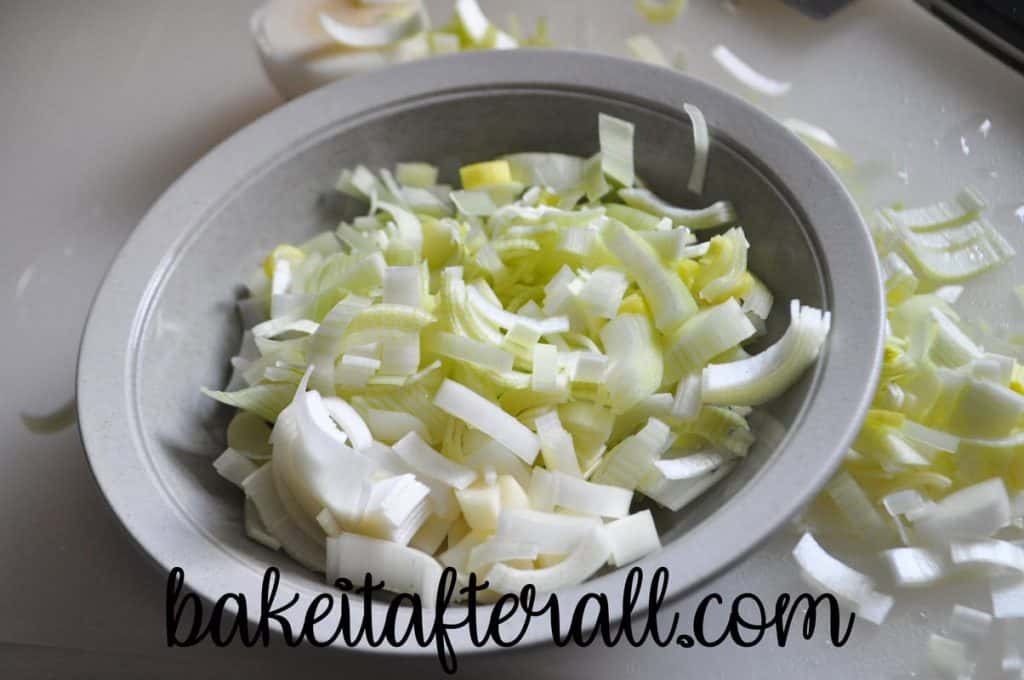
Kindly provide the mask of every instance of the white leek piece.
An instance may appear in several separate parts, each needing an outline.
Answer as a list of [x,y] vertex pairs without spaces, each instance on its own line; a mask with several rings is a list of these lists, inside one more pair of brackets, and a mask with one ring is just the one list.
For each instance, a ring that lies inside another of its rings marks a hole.
[[678,383],[671,409],[671,414],[674,418],[684,421],[691,421],[696,419],[700,411],[702,400],[703,379],[700,372],[691,372],[682,376]]
[[608,220],[602,231],[602,236],[608,248],[625,266],[642,291],[646,302],[650,306],[658,329],[664,331],[670,331],[697,312],[697,307],[692,295],[677,275],[665,268],[652,248],[641,237],[617,220]]
[[374,582],[384,581],[387,590],[419,595],[427,604],[435,599],[442,572],[441,567],[433,557],[417,550],[388,541],[347,533],[329,539],[327,543],[326,573],[329,584],[340,578],[346,578],[356,585],[361,584],[367,574],[371,574]]
[[330,37],[342,45],[355,48],[377,48],[389,46],[424,30],[425,24],[422,12],[415,11],[402,18],[383,21],[374,25],[362,26],[344,23],[325,13],[320,13],[318,18],[321,26]]
[[476,191],[455,191],[451,192],[450,197],[460,214],[472,217],[487,216],[491,215],[497,211],[498,207],[493,200],[490,194],[487,191],[480,190]]
[[493,538],[472,548],[469,553],[467,564],[468,571],[479,571],[483,568],[498,563],[519,560],[527,560],[531,561],[537,558],[538,550],[536,545],[526,542],[508,542]]
[[690,453],[673,458],[664,458],[654,462],[654,466],[666,480],[677,480],[698,478],[714,471],[723,465],[732,456],[715,451],[705,451],[696,453]]
[[271,465],[265,465],[247,478],[243,484],[247,499],[251,501],[257,510],[262,526],[281,546],[294,559],[313,571],[324,571],[324,557],[323,548],[310,538],[296,526],[284,508],[275,489]]
[[541,452],[545,465],[548,470],[560,472],[573,477],[583,477],[576,455],[573,440],[567,431],[563,428],[557,412],[553,411],[539,417],[534,421],[541,448]]
[[417,254],[421,252],[423,241],[423,233],[421,221],[416,215],[401,207],[387,202],[378,202],[378,208],[387,213],[392,217],[402,240],[407,247]]
[[955,492],[944,498],[917,518],[912,524],[916,533],[923,542],[939,545],[988,537],[1010,523],[1010,506],[1005,486],[1001,479],[991,479]]
[[569,330],[569,322],[566,317],[560,316],[543,319],[535,319],[505,311],[487,299],[475,288],[470,288],[467,292],[468,300],[483,316],[496,325],[506,329],[511,329],[518,325],[533,329],[542,335],[561,333]]
[[943,553],[923,548],[911,547],[903,547],[882,551],[881,556],[890,569],[894,583],[901,587],[921,587],[933,585],[943,580],[950,572],[949,561]]
[[643,34],[638,34],[629,37],[626,41],[627,47],[634,58],[649,64],[666,68],[672,68],[672,64],[666,55],[650,36]]
[[668,358],[687,372],[697,370],[709,363],[712,358],[741,343],[753,336],[757,332],[735,298],[730,298],[721,304],[702,310],[684,322],[672,336]]
[[314,334],[320,325],[307,319],[292,319],[288,317],[281,317],[268,320],[254,326],[251,330],[252,335],[256,337],[267,338],[272,338],[289,333],[299,333],[307,335]]
[[1024,548],[1008,541],[989,539],[985,540],[966,542],[955,542],[950,545],[950,554],[953,563],[958,566],[984,567],[995,570],[1006,570],[1024,575]]
[[893,597],[876,591],[873,580],[842,563],[824,550],[815,540],[810,533],[804,535],[792,552],[808,585],[833,594],[853,607],[859,616],[876,624],[881,624],[887,616],[893,604]]
[[686,6],[686,0],[636,0],[636,8],[643,15],[645,19],[653,23],[670,23],[676,19],[682,13]]
[[365,387],[368,382],[381,367],[381,361],[352,354],[347,354],[342,356],[336,367],[334,378],[337,385],[349,389],[356,389]]
[[539,440],[535,434],[492,402],[459,383],[446,378],[434,398],[434,403],[441,409],[471,426],[487,434],[520,457],[528,464],[532,464],[540,448]]
[[490,27],[490,23],[484,14],[476,0],[458,0],[455,4],[455,14],[460,26],[475,44],[482,44]]
[[633,562],[659,549],[661,545],[651,512],[647,510],[642,511],[613,521],[604,526],[611,550],[611,565],[618,567]]
[[605,385],[610,393],[612,410],[617,413],[624,413],[655,392],[663,379],[663,355],[657,344],[649,321],[645,316],[626,314],[617,317],[606,324],[601,331],[601,338],[607,352],[609,364],[605,378]]
[[973,242],[961,248],[950,251],[943,251],[922,247],[916,247],[904,240],[902,252],[912,264],[919,275],[934,282],[947,283],[954,283],[974,277],[1004,262],[1014,255],[1015,251],[1006,239],[993,227],[985,223],[986,237]]
[[950,639],[937,634],[932,634],[929,638],[927,649],[927,658],[929,665],[939,676],[956,680],[973,676],[974,663],[968,657],[966,647],[962,642]]
[[502,445],[488,437],[487,442],[475,450],[465,459],[464,464],[478,471],[481,476],[486,469],[494,470],[498,475],[511,475],[523,488],[529,484],[530,476],[530,468],[518,456]]
[[671,219],[676,226],[684,226],[692,230],[700,230],[718,227],[735,221],[737,217],[735,210],[730,203],[723,201],[717,202],[703,209],[691,210],[671,205],[648,190],[639,188],[620,189],[619,196],[627,205],[646,211],[652,214]]
[[967,643],[980,643],[987,639],[992,627],[993,618],[990,614],[963,605],[955,604],[953,608],[949,620],[948,628],[953,637]]
[[395,453],[411,468],[419,474],[443,483],[456,489],[465,489],[476,479],[477,473],[472,469],[450,460],[432,448],[415,432],[410,432],[392,447]]
[[430,433],[425,423],[414,415],[401,411],[395,411],[367,408],[365,412],[366,423],[374,438],[380,442],[393,444],[411,432],[416,432],[421,438],[430,439]]
[[634,171],[634,151],[633,144],[634,128],[633,124],[605,114],[599,114],[599,140],[601,151],[601,160],[604,173],[622,185],[628,187],[632,186],[635,178]]
[[472,364],[499,372],[512,371],[514,360],[513,355],[491,344],[475,340],[466,336],[443,332],[439,332],[433,336],[430,346],[433,351],[440,355],[454,360]]
[[673,480],[668,479],[656,468],[652,467],[653,472],[649,473],[640,488],[642,493],[666,508],[676,512],[695,500],[708,490],[729,473],[735,465],[735,461],[727,461],[715,470],[702,476],[693,478]]
[[744,85],[757,93],[772,97],[778,97],[786,94],[792,88],[790,83],[772,79],[756,71],[723,45],[717,45],[712,51],[712,57],[732,76]]
[[231,392],[226,392],[209,390],[205,388],[201,390],[204,395],[222,403],[257,415],[265,420],[273,422],[277,419],[278,415],[290,402],[294,393],[294,385],[270,384],[261,384]]
[[896,210],[886,209],[885,215],[898,224],[914,231],[928,231],[955,226],[973,218],[986,207],[986,200],[978,191],[970,187],[966,187],[951,201],[941,201],[924,207]]
[[584,159],[575,156],[553,153],[520,153],[504,156],[503,159],[509,162],[513,180],[524,184],[545,187],[555,192],[560,192],[580,185],[584,180]]
[[495,537],[503,541],[535,544],[541,553],[556,554],[565,554],[571,552],[593,529],[602,526],[599,518],[558,514],[527,509],[511,509],[501,513]]
[[818,126],[799,119],[789,118],[783,121],[784,125],[795,134],[806,140],[812,141],[817,145],[827,147],[836,150],[840,148],[838,143],[834,136],[826,130]]
[[775,344],[763,352],[741,361],[710,365],[703,370],[703,401],[713,404],[759,404],[774,398],[789,388],[816,359],[827,335],[830,325],[830,313],[803,306],[797,301],[792,301],[790,325],[783,337]]
[[420,307],[422,303],[422,291],[421,268],[414,266],[393,266],[386,268],[384,276],[383,303],[388,304],[394,304],[412,307]]
[[[312,518],[324,507],[330,508],[339,521],[353,523],[358,521],[364,498],[363,482],[373,471],[375,466],[371,460],[349,447],[344,436],[331,419],[323,400],[317,392],[298,392],[293,405],[297,434],[294,445],[284,448],[290,452],[290,468],[291,490]],[[275,459],[279,448],[275,443]]]
[[869,541],[887,544],[892,537],[891,529],[881,514],[875,507],[862,486],[846,471],[837,474],[827,486],[825,492],[835,505],[853,531]]
[[414,475],[406,474],[375,481],[370,486],[365,509],[359,527],[360,533],[388,540],[401,545],[406,545],[418,531],[430,513],[430,506],[428,500],[430,493],[429,487],[417,481]]
[[263,419],[255,415],[241,410],[231,420],[227,429],[227,439],[228,447],[236,450],[251,459],[269,459],[272,453],[272,448],[270,444],[271,428]]
[[670,444],[670,430],[664,423],[652,417],[640,431],[622,441],[608,453],[602,466],[593,476],[596,482],[634,490],[649,472],[652,464]]
[[241,488],[244,480],[257,470],[257,466],[244,456],[232,448],[228,448],[214,461],[213,466],[220,476]]
[[749,248],[749,244],[742,229],[733,227],[716,240],[723,246],[723,252],[716,258],[714,271],[716,275],[701,286],[699,293],[701,298],[709,302],[720,302],[740,289],[747,274],[747,256]]
[[693,130],[694,146],[694,157],[687,188],[693,193],[698,195],[702,194],[708,161],[710,144],[708,128],[704,115],[698,107],[685,102],[682,107],[690,119]]
[[327,412],[331,419],[346,435],[353,448],[359,450],[367,447],[373,442],[373,437],[366,423],[359,414],[349,403],[338,397],[327,397],[322,400]]
[[[372,300],[359,296],[349,295],[336,304],[327,314],[310,340],[309,361],[315,368],[310,381],[311,386],[322,393],[330,395],[334,393],[334,386],[337,379],[334,368],[337,357],[341,349],[341,342],[354,318],[361,312],[370,306]],[[348,380],[349,376],[343,373],[342,378]]]
[[767,320],[772,309],[774,299],[772,294],[765,284],[758,277],[751,276],[752,282],[749,292],[744,296],[742,296],[742,308],[744,312],[755,319],[760,321],[762,325]]
[[993,616],[998,619],[1017,619],[1024,618],[1024,582],[1017,573],[1012,575],[994,578],[991,587],[991,595]]
[[532,359],[533,369],[531,377],[531,387],[535,392],[548,393],[558,391],[558,349],[553,345],[539,343],[534,346]]
[[585,515],[613,518],[621,518],[627,516],[633,495],[630,490],[618,487],[590,482],[555,470],[552,474],[555,486],[554,504],[558,507]]
[[454,519],[445,519],[435,514],[428,517],[410,541],[409,546],[430,555],[435,554],[445,539],[449,529],[453,523]]
[[488,579],[493,590],[503,593],[518,593],[527,585],[533,584],[539,592],[551,592],[560,588],[581,583],[601,568],[608,559],[611,552],[610,545],[602,527],[591,530],[565,559],[551,567],[539,569],[518,569],[502,563],[496,564],[489,574]]
[[607,267],[600,267],[592,273],[580,291],[579,298],[588,311],[599,318],[610,319],[616,316],[624,294],[628,287],[629,283],[625,275],[620,271]]

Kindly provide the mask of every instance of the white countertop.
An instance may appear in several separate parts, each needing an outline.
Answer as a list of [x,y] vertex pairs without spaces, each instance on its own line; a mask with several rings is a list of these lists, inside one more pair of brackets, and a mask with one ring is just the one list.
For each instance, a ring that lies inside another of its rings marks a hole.
[[[164,646],[163,578],[136,550],[106,506],[90,474],[75,427],[48,435],[31,434],[19,416],[56,410],[72,399],[79,338],[92,296],[114,254],[152,202],[191,163],[232,132],[280,103],[259,67],[246,23],[255,0],[150,2],[27,0],[0,4],[0,234],[0,315],[7,329],[0,338],[2,362],[0,505],[0,676],[11,677],[203,677],[230,673],[256,678],[303,672],[441,675],[435,661],[403,662],[307,649],[168,650]],[[990,217],[1019,250],[1024,250],[1024,222],[1013,215],[1024,202],[1024,79],[958,36],[907,0],[860,0],[825,24],[808,21],[774,0],[745,0],[733,14],[719,0],[694,0],[681,21],[665,28],[647,25],[625,1],[482,2],[499,23],[513,7],[526,18],[542,12],[551,17],[554,36],[580,47],[624,54],[624,37],[647,31],[669,52],[683,45],[691,73],[734,89],[709,55],[710,47],[723,42],[762,71],[795,84],[791,93],[768,108],[825,126],[859,159],[892,168],[864,182],[873,198],[916,203],[946,198],[968,182],[985,192],[993,206]],[[907,677],[921,667],[926,637],[941,626],[952,604],[983,591],[964,586],[904,598],[882,629],[860,621],[848,646],[838,651],[817,640],[753,648],[540,650],[461,659],[466,675],[556,677],[845,678]],[[788,557],[795,535],[784,533],[707,588],[727,596],[750,590],[770,602],[780,593],[803,590]],[[1023,260],[1019,259],[974,286],[962,304],[968,318],[984,317],[997,328],[1019,326],[1024,313],[1010,292]],[[436,20],[448,17],[448,0],[428,1]],[[687,616],[700,592],[677,605]],[[977,128],[986,117],[992,125],[986,137]]]

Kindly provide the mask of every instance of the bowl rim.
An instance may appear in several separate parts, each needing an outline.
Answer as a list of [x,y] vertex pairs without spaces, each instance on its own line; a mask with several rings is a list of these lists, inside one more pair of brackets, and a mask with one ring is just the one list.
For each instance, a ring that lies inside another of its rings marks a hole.
[[[135,402],[137,352],[151,307],[170,268],[200,227],[239,189],[268,168],[347,123],[395,105],[412,105],[442,93],[481,93],[514,89],[574,91],[605,96],[669,113],[685,121],[679,91],[703,110],[713,128],[726,132],[730,147],[758,151],[755,161],[800,216],[819,259],[828,306],[833,313],[833,332],[815,369],[814,384],[780,452],[719,509],[659,551],[636,563],[648,577],[659,565],[675,569],[665,599],[666,604],[694,590],[747,555],[808,502],[830,477],[855,437],[875,391],[882,354],[885,306],[878,264],[867,228],[853,201],[832,170],[780,123],[747,103],[707,83],[670,70],[605,55],[561,50],[519,50],[471,53],[428,59],[333,83],[266,114],[215,147],[172,184],[148,212],[114,259],[91,306],[79,353],[77,387],[80,432],[92,473],[108,504],[138,546],[165,574],[178,564],[175,555],[232,551],[216,542],[176,506],[145,451]],[[187,577],[189,588],[210,602],[226,592],[243,592],[250,602],[259,602],[259,581],[237,555],[235,560],[205,561]],[[622,591],[627,570],[619,569],[558,593],[563,612],[571,609],[587,592],[609,592],[612,622],[620,620],[623,608],[613,595]],[[450,636],[458,655],[497,648],[492,642],[478,649],[463,628]],[[364,641],[351,649],[411,655],[434,655],[434,649],[415,646],[369,648]],[[549,630],[535,623],[517,647],[523,648],[550,640]],[[282,594],[298,593],[304,605],[318,592],[282,580]],[[301,626],[302,613],[292,609],[288,616],[294,626]],[[485,623],[490,607],[481,605],[478,614]]]

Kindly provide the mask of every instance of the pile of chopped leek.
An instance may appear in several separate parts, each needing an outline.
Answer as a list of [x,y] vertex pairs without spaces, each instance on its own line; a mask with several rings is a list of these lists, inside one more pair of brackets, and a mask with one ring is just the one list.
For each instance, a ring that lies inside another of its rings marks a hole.
[[[660,547],[651,511],[633,509],[636,492],[676,512],[729,472],[755,440],[746,418],[752,407],[782,394],[815,361],[829,330],[829,314],[791,300],[787,333],[763,352],[750,356],[743,346],[760,335],[772,307],[772,294],[747,268],[748,242],[728,201],[694,209],[672,205],[638,184],[634,169],[632,124],[603,114],[599,120],[599,151],[589,159],[547,152],[514,154],[460,168],[461,189],[439,183],[438,168],[411,162],[374,173],[362,166],[341,172],[337,189],[369,205],[366,214],[299,245],[276,247],[247,283],[251,296],[239,303],[245,331],[229,391],[205,394],[239,409],[227,431],[229,448],[214,463],[219,473],[245,490],[245,529],[251,538],[327,575],[360,581],[368,570],[394,590],[432,594],[443,566],[487,578],[493,592],[512,592],[531,582],[546,591],[581,582],[606,565],[621,566]],[[698,109],[686,106],[695,131],[695,158],[679,182],[700,194],[707,160],[707,127]],[[699,242],[697,231],[715,234]]]
[[[895,601],[886,591],[923,588],[966,577],[991,583],[991,613],[960,605],[954,607],[944,634],[931,634],[926,654],[931,667],[945,677],[973,677],[978,647],[991,635],[994,619],[1024,618],[1024,454],[1024,370],[1011,347],[1008,354],[986,350],[953,308],[964,288],[959,284],[1001,265],[1014,255],[1014,249],[985,217],[986,202],[976,190],[966,188],[951,199],[916,209],[893,205],[874,211],[869,220],[882,270],[888,306],[885,353],[880,382],[871,410],[841,469],[801,520],[814,533],[804,533],[793,554],[808,585],[837,595],[864,619],[881,624]],[[816,539],[851,538],[877,558],[877,564],[889,577],[880,590],[874,578],[851,568],[825,550]],[[852,169],[852,161],[827,132],[803,121],[789,120],[784,123],[842,174]],[[1002,660],[1004,671],[1019,671],[1021,666],[1014,636],[1007,636]]]

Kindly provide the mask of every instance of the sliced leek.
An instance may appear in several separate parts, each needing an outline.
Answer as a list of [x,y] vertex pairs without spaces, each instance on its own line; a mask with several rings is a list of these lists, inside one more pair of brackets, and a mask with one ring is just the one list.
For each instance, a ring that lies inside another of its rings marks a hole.
[[[246,495],[245,530],[253,539],[333,578],[360,580],[368,572],[391,589],[429,596],[444,565],[488,578],[494,592],[515,592],[528,582],[547,590],[580,583],[605,565],[626,565],[661,547],[651,511],[630,512],[637,492],[673,511],[682,509],[728,474],[755,441],[746,404],[760,403],[788,389],[817,357],[828,329],[828,314],[794,304],[791,329],[768,351],[750,358],[742,345],[766,328],[773,295],[748,269],[749,242],[739,226],[699,243],[695,230],[733,224],[738,215],[725,200],[700,210],[671,205],[641,187],[636,175],[633,123],[602,114],[594,150],[588,158],[551,153],[522,153],[475,161],[458,169],[458,184],[444,185],[438,167],[412,162],[374,172],[362,165],[341,173],[336,188],[365,207],[366,213],[302,243],[278,245],[246,282],[252,297],[238,305],[246,326],[233,366],[232,391],[204,393],[239,410],[228,429],[228,446],[213,467]],[[920,398],[921,417],[885,431],[905,458],[1002,445],[1018,404],[1010,392],[1015,365],[974,347],[938,299],[932,304],[906,307],[907,325],[927,324],[926,344],[899,350],[978,374],[942,383],[965,394],[971,380],[999,374],[1004,391],[983,402],[990,416],[950,439],[936,429],[940,416],[955,425],[970,418],[970,407],[941,412]],[[490,23],[473,0],[460,0],[451,35],[462,47],[501,47],[517,42]],[[686,104],[694,129],[695,158],[679,162],[681,182],[700,194],[711,144],[700,111]],[[912,384],[896,385],[903,401],[913,401],[928,383],[927,376]],[[966,232],[926,246],[968,243]],[[852,516],[864,508],[842,496]]]

